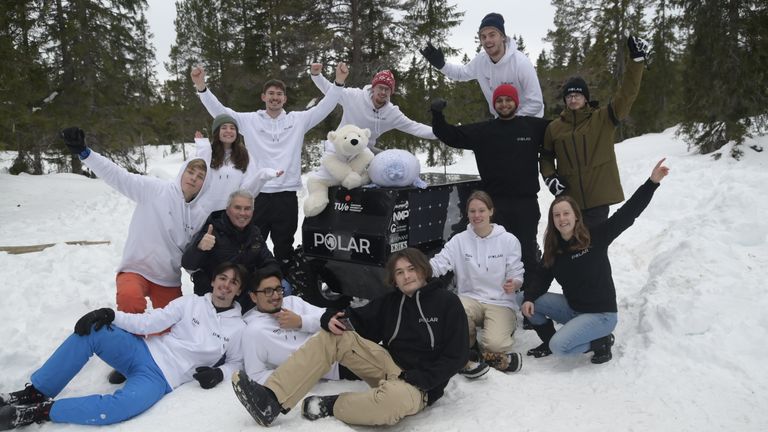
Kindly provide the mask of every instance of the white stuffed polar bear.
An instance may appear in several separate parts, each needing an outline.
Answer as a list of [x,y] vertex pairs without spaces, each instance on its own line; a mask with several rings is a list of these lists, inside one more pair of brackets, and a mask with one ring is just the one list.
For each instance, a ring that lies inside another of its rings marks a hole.
[[328,187],[340,185],[348,189],[359,187],[366,184],[370,181],[367,170],[374,156],[368,145],[370,134],[370,129],[362,129],[354,125],[345,125],[335,131],[330,131],[327,136],[328,140],[333,144],[334,152],[327,151],[322,158],[319,169],[309,174],[307,182],[308,195],[304,202],[304,214],[308,217],[315,216],[323,211],[328,203]]

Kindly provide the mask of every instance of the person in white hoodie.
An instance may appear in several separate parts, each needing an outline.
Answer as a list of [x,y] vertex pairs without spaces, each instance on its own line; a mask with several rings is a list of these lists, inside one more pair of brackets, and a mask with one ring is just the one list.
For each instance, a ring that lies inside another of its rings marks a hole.
[[204,158],[209,164],[210,170],[209,176],[210,184],[209,191],[206,195],[211,211],[225,210],[230,193],[239,190],[248,190],[253,196],[257,196],[266,182],[283,174],[282,170],[271,168],[257,168],[253,157],[247,152],[242,135],[239,133],[237,121],[232,117],[226,114],[220,114],[213,119],[211,130],[212,141],[205,139],[199,131],[195,134],[196,156]]
[[[282,275],[276,267],[267,267],[257,271],[252,275],[249,295],[255,306],[243,316],[247,326],[243,333],[242,344],[244,365],[245,371],[250,380],[264,384],[275,369],[281,365],[312,336],[321,329],[320,322],[325,309],[313,305],[296,296],[283,297],[284,290],[281,284]],[[347,379],[358,379],[352,372],[335,362],[323,378],[332,380]]]
[[326,117],[336,106],[349,71],[345,63],[339,63],[336,68],[335,83],[319,104],[307,110],[287,113],[283,108],[287,100],[285,83],[278,80],[269,80],[264,84],[261,97],[266,109],[253,112],[237,112],[221,103],[205,85],[205,69],[201,66],[192,67],[191,77],[202,103],[212,116],[227,114],[235,119],[244,138],[247,149],[259,169],[277,167],[286,170],[283,175],[265,183],[255,201],[253,218],[265,239],[270,235],[274,246],[273,254],[286,266],[293,253],[294,235],[298,227],[298,203],[297,192],[302,188],[301,175],[301,151],[305,134]]
[[[379,137],[387,131],[394,129],[422,138],[433,140],[437,139],[430,126],[412,120],[402,113],[397,105],[392,104],[390,99],[396,88],[396,82],[391,70],[382,70],[374,75],[370,84],[362,88],[344,88],[339,102],[343,109],[343,115],[337,129],[349,124],[368,129],[372,132],[367,145],[375,154],[383,150],[375,145]],[[319,90],[325,94],[334,85],[321,74],[323,64],[314,63],[309,66],[312,80]],[[326,140],[325,152],[335,153],[334,146]]]
[[[467,212],[470,223],[465,231],[458,234],[449,240],[441,251],[429,261],[435,276],[443,275],[454,270],[458,293],[468,319],[470,348],[477,342],[483,352],[481,357],[489,365],[504,372],[518,372],[522,365],[522,355],[512,351],[513,335],[516,328],[516,293],[523,284],[524,269],[521,259],[521,246],[517,238],[499,225],[490,222],[495,208],[489,195],[482,191],[474,191],[467,199]],[[470,378],[475,378],[484,374],[482,362],[478,364],[470,357],[470,361],[460,373]],[[483,327],[481,338],[477,341],[477,327]]]
[[[245,326],[238,303],[233,301],[239,292],[247,271],[239,265],[226,263],[218,268],[212,281],[213,291],[204,296],[188,295],[173,301],[163,309],[157,309],[141,314],[129,314],[104,308],[89,312],[77,321],[73,332],[31,377],[26,389],[0,395],[0,430],[46,421],[87,425],[106,425],[125,421],[147,410],[173,389],[194,379],[205,389],[210,389],[242,367],[241,335]],[[125,386],[110,395],[94,395],[54,399],[94,354],[127,376]],[[169,327],[170,331],[161,335],[153,335]]]
[[518,49],[515,41],[506,35],[503,15],[496,13],[488,13],[481,22],[478,37],[484,50],[476,55],[469,63],[462,65],[446,63],[442,49],[434,47],[430,42],[420,51],[427,61],[449,78],[453,80],[462,81],[477,80],[488,103],[490,114],[497,117],[492,96],[495,89],[502,84],[510,84],[518,88],[520,103],[516,115],[521,116],[543,117],[544,106],[541,88],[534,66],[528,57]]
[[117,292],[116,297],[117,310],[129,313],[143,313],[148,305],[145,297],[151,298],[153,308],[161,308],[182,295],[181,286],[181,260],[184,250],[210,214],[205,199],[207,188],[207,165],[203,158],[193,158],[182,166],[175,180],[171,181],[130,173],[85,145],[85,131],[73,126],[62,131],[61,135],[72,153],[78,155],[88,168],[107,184],[136,203],[116,279]]

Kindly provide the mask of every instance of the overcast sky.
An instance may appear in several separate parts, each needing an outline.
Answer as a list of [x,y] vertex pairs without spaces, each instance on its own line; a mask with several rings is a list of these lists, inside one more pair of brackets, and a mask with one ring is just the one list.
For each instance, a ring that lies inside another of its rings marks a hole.
[[[451,46],[461,49],[472,58],[476,47],[474,40],[482,17],[489,12],[500,12],[505,18],[505,29],[508,35],[517,34],[523,36],[529,56],[533,62],[545,45],[541,40],[553,26],[554,7],[547,0],[459,0],[454,2],[460,10],[465,11],[464,20],[448,40]],[[175,33],[173,21],[175,17],[175,2],[168,0],[148,0],[149,7],[148,14],[149,25],[154,36],[153,42],[156,50],[158,79],[163,82],[169,75],[162,64],[167,60],[171,45],[175,39]]]

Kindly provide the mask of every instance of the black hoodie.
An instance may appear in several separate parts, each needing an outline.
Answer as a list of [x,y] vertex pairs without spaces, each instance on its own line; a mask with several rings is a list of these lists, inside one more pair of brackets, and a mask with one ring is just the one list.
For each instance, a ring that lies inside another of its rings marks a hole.
[[[367,339],[383,345],[388,351],[395,362],[403,371],[400,378],[427,393],[429,406],[438,400],[451,377],[466,364],[468,357],[468,331],[467,318],[459,298],[445,289],[439,280],[433,279],[409,297],[398,290],[372,301],[363,307],[345,310],[346,314],[359,334]],[[337,311],[328,309],[321,319],[321,326],[327,331],[329,321]]]

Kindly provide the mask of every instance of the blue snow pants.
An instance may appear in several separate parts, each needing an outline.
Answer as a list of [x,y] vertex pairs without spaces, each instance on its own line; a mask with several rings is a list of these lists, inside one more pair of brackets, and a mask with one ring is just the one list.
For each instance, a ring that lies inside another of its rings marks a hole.
[[90,425],[103,425],[117,423],[133,417],[147,410],[164,396],[172,390],[160,369],[155,362],[143,338],[129,333],[112,325],[112,329],[102,328],[98,331],[92,330],[89,335],[81,336],[74,333],[68,337],[39,369],[32,374],[31,383],[43,394],[52,398],[56,396],[82,368],[94,353],[127,378],[124,387],[109,395],[93,395],[55,400],[50,412],[50,419],[54,422]]

